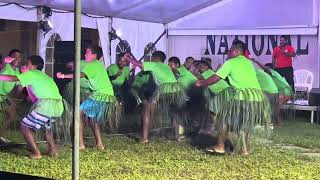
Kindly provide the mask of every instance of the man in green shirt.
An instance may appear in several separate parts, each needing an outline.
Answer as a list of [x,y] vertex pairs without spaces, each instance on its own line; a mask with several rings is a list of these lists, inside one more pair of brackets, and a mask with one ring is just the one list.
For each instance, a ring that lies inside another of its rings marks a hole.
[[274,123],[278,123],[279,119],[278,120],[279,115],[278,111],[280,106],[279,105],[278,90],[276,85],[270,75],[260,69],[256,69],[256,72],[257,78],[260,84],[261,88],[264,92],[267,97],[268,97],[270,105],[271,111],[272,122]]
[[[16,97],[20,94],[15,90],[18,90],[14,87],[17,87],[17,82],[12,82],[0,81],[0,107],[1,113],[3,113],[5,118],[3,120],[3,126],[0,128],[4,130],[9,126],[9,124],[15,120],[16,120],[16,103],[13,98],[18,98]],[[22,58],[22,53],[19,49],[14,49],[9,52],[9,56],[8,56],[3,59],[3,66],[0,72],[0,74],[5,75],[9,75],[16,76],[20,74],[19,67],[20,69]]]
[[114,91],[116,96],[123,105],[126,112],[131,111],[135,108],[132,108],[140,104],[139,100],[136,97],[131,90],[131,85],[134,80],[135,70],[133,67],[130,71],[129,67],[124,59],[124,53],[123,53],[119,55],[119,61],[115,64],[110,65],[107,69],[108,74],[113,86]]
[[129,78],[130,72],[130,70],[128,66],[126,66],[126,62],[123,57],[124,55],[125,54],[121,54],[118,62],[116,63],[118,64],[111,64],[107,69],[108,74],[114,88],[115,92],[117,92],[126,82]]
[[[108,120],[109,126],[117,125],[119,119],[120,107],[115,97],[112,85],[105,67],[103,63],[98,60],[102,55],[102,51],[101,47],[97,46],[93,46],[86,49],[85,59],[86,63],[81,71],[80,77],[82,78],[86,77],[89,81],[92,92],[90,96],[80,104],[80,112],[82,119],[80,123],[80,148],[82,151],[85,147],[83,139],[84,121],[88,120],[92,128],[96,141],[96,147],[99,149],[104,149],[104,147],[101,136],[100,128],[100,124],[105,124],[104,122]],[[63,74],[59,72],[57,74],[57,78],[65,78],[72,79],[74,74]]]
[[183,65],[184,65],[184,67],[188,70],[189,70],[194,62],[195,61],[193,57],[189,56],[191,57],[187,57]]
[[256,76],[256,72],[253,63],[243,56],[245,48],[245,44],[240,41],[233,44],[229,52],[229,58],[217,72],[217,73],[206,80],[199,80],[196,82],[196,86],[208,86],[228,77],[232,89],[229,91],[225,91],[225,97],[226,101],[222,104],[217,114],[218,142],[218,144],[208,149],[208,152],[225,153],[224,143],[226,138],[227,132],[232,130],[239,134],[239,137],[243,137],[243,141],[241,149],[243,154],[249,154],[247,145],[250,135],[252,135],[254,129],[257,124],[262,124],[268,126],[270,122],[270,106],[264,94],[261,89],[260,85]]
[[[211,132],[212,132],[212,127],[214,123],[215,116],[217,113],[224,99],[222,99],[220,93],[227,89],[230,86],[226,82],[226,81],[222,79],[216,83],[212,85],[208,86],[209,93],[206,93],[207,98],[207,102],[209,103],[210,112],[208,116],[206,116],[211,118],[207,119],[206,117],[205,122],[202,123],[204,127],[203,128],[202,132],[206,133]],[[200,74],[201,72],[202,79],[206,80],[207,79],[214,75],[215,73],[211,68],[211,67],[208,61],[203,60],[198,63],[198,67]]]
[[260,67],[271,76],[275,83],[279,92],[279,99],[282,105],[286,103],[291,99],[292,99],[293,94],[291,86],[288,83],[285,78],[280,75],[277,71],[275,71],[272,63],[268,63],[263,66],[262,64],[259,64]]
[[[255,62],[262,70],[258,70],[262,73],[259,74],[265,73],[264,74],[269,77],[270,82],[270,78],[273,83],[273,85],[270,84],[272,83],[267,83],[266,80],[267,80],[265,77],[265,81],[260,83],[262,87],[269,88],[269,90],[263,90],[266,92],[270,102],[271,106],[274,123],[280,124],[281,126],[282,122],[280,116],[280,105],[285,103],[290,99],[292,94],[292,90],[291,86],[287,83],[286,79],[284,78],[277,72],[272,69],[273,66],[272,63],[268,63],[265,65],[261,64],[259,61],[253,60],[251,61]],[[277,91],[276,95],[274,93]],[[259,78],[258,73],[257,76]]]
[[[155,117],[155,124],[162,126],[169,124],[169,123],[165,121],[171,121],[175,131],[176,139],[178,134],[177,131],[177,125],[176,118],[173,118],[173,116],[178,117],[176,113],[172,111],[173,107],[180,106],[185,100],[185,93],[183,88],[181,84],[177,80],[174,74],[168,65],[164,63],[166,57],[164,53],[160,51],[155,51],[152,56],[152,62],[144,62],[142,63],[132,58],[130,54],[125,54],[125,59],[135,66],[140,67],[144,71],[152,71],[154,79],[157,85],[157,88],[152,97],[150,101],[146,100],[144,103],[143,128],[143,143],[148,143],[149,135],[149,131],[153,117]],[[180,120],[180,118],[177,119]]]
[[[36,97],[36,101],[31,109],[30,113],[22,119],[21,124],[21,131],[31,149],[32,152],[30,156],[33,159],[41,159],[41,154],[39,149],[32,134],[32,130],[37,131],[43,129],[46,131],[46,138],[49,146],[49,153],[53,156],[58,156],[58,151],[54,141],[53,130],[57,132],[55,133],[62,138],[68,139],[71,135],[65,131],[69,131],[70,127],[71,119],[61,119],[62,115],[65,110],[62,99],[58,88],[53,79],[41,71],[43,69],[44,63],[43,59],[39,56],[34,55],[27,58],[28,61],[26,66],[22,69],[22,73],[16,76],[14,75],[0,75],[0,80],[4,81],[13,82],[18,82],[24,87],[28,87],[32,92],[32,94]],[[71,113],[70,115],[65,117],[71,117]],[[61,128],[58,126],[62,125]],[[54,123],[57,121],[59,123]],[[68,113],[66,109],[66,113]],[[67,135],[63,134],[66,133]]]

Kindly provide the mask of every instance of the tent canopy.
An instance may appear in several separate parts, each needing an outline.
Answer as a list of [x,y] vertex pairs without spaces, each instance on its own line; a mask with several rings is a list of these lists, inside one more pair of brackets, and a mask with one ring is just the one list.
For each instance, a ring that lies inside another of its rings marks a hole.
[[[178,19],[201,9],[219,2],[223,0],[119,0],[82,0],[82,13],[100,16],[105,16],[112,17],[135,20],[148,22],[161,23],[167,23]],[[17,3],[23,5],[33,5],[37,6],[39,5],[51,7],[51,8],[60,10],[73,11],[74,9],[74,0],[0,0],[0,2],[13,3]]]

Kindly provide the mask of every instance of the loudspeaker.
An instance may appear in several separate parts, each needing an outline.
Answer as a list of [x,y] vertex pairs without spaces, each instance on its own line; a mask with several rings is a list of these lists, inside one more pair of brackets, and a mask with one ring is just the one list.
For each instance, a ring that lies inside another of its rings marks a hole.
[[308,101],[310,106],[320,106],[320,88],[312,88],[309,93],[309,97]]
[[[59,79],[55,76],[57,72],[60,72],[66,74],[72,73],[73,71],[67,68],[67,64],[74,61],[75,56],[74,49],[74,41],[57,41],[55,42],[54,51],[54,60],[55,58],[54,67],[54,80],[56,83],[61,93],[63,92],[65,85],[71,80],[63,79]],[[85,48],[91,45],[92,41],[90,40],[86,40],[81,42],[81,59],[84,59],[85,52]]]

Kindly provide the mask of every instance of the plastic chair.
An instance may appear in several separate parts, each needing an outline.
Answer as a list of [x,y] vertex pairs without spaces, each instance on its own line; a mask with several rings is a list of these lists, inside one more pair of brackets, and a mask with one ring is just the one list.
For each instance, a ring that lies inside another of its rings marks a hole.
[[313,84],[313,73],[307,70],[298,70],[294,71],[294,77],[295,89],[303,88],[307,88],[307,92],[309,93],[312,88]]

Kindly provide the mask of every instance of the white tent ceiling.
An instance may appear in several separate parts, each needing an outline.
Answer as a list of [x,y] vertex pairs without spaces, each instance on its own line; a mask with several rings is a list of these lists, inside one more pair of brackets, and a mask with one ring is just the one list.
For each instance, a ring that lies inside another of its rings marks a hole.
[[[178,19],[201,9],[222,1],[223,0],[82,0],[82,12],[88,14],[102,16],[114,17],[135,20],[150,22],[161,23],[167,23]],[[0,0],[0,2],[13,3],[17,3],[23,5],[37,5],[47,6],[56,9],[69,11],[73,11],[74,7],[74,0]]]

